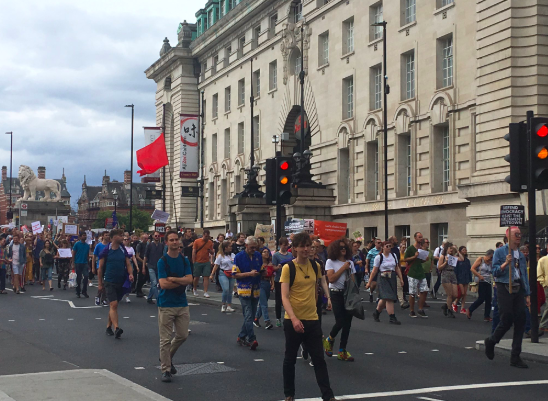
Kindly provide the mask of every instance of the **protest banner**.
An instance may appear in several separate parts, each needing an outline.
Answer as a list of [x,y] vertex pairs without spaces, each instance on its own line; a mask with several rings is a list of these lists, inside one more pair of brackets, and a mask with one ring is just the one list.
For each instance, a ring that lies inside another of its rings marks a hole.
[[329,221],[314,220],[314,234],[324,241],[325,245],[327,246],[333,241],[346,236],[347,227],[347,223],[327,222]]
[[36,221],[31,223],[32,231],[33,235],[37,234],[42,233],[43,230],[40,221]]
[[276,251],[276,240],[274,232],[274,226],[270,225],[256,224],[256,227],[254,235],[256,238],[261,237],[265,239],[265,243],[268,248],[272,251]]

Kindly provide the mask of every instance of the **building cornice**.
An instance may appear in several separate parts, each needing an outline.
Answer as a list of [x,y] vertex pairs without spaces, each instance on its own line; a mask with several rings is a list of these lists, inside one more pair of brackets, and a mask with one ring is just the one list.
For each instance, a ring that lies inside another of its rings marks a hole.
[[179,47],[174,47],[169,50],[166,54],[161,57],[154,63],[144,71],[148,79],[153,79],[156,83],[160,80],[172,70],[174,65],[178,62],[184,59],[192,59],[192,54],[190,50],[185,48]]

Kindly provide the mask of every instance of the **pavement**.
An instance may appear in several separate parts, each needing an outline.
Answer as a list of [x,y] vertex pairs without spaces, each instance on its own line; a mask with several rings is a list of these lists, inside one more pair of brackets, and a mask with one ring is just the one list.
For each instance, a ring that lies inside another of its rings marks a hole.
[[[539,363],[548,364],[548,340],[544,336],[539,338],[539,343],[533,343],[529,340],[523,339],[521,357],[524,361],[530,361]],[[510,356],[512,347],[512,338],[501,340],[499,344],[496,345],[495,350],[495,354],[508,357]],[[485,352],[485,347],[484,340],[478,340],[476,343],[476,349]],[[509,333],[511,333],[510,329]]]
[[[26,294],[16,295],[12,293],[0,296],[0,392],[0,401],[97,399],[102,401],[127,400],[179,400],[274,401],[283,400],[282,366],[284,349],[284,336],[281,327],[270,330],[256,329],[259,347],[254,351],[238,346],[235,341],[242,323],[241,312],[221,313],[219,305],[204,304],[203,297],[189,296],[192,333],[173,359],[178,372],[171,384],[162,383],[158,359],[158,341],[157,308],[134,296],[119,307],[120,325],[125,331],[120,341],[105,335],[107,308],[93,306],[94,287],[89,289],[90,299],[77,299],[73,291],[67,290],[42,291],[39,286],[29,286]],[[490,325],[479,319],[468,320],[463,314],[451,320],[442,315],[440,300],[429,300],[428,319],[410,318],[407,312],[396,306],[396,314],[402,322],[401,326],[390,326],[386,313],[381,314],[381,323],[375,323],[371,317],[374,305],[365,301],[366,321],[353,320],[347,349],[356,358],[355,362],[342,362],[334,358],[326,358],[332,387],[338,399],[345,400],[385,399],[389,400],[496,401],[521,398],[544,399],[548,390],[548,365],[530,362],[530,369],[522,370],[510,367],[509,358],[501,355],[491,361],[475,349],[476,341],[489,335]],[[297,400],[321,401],[313,370],[304,359],[298,359],[296,368]],[[322,329],[326,335],[334,323],[333,315],[329,313],[323,317]]]

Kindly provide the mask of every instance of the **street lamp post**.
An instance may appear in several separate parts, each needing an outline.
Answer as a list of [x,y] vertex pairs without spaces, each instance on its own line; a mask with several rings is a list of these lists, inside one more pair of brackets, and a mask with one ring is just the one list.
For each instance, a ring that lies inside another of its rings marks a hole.
[[10,135],[10,140],[11,138],[10,145],[10,173],[9,194],[9,211],[7,215],[8,220],[9,219],[13,219],[12,204],[12,164],[13,144],[13,132],[6,132],[6,135]]
[[131,166],[130,171],[131,169],[130,190],[130,200],[129,223],[129,231],[131,234],[132,230],[132,200],[133,190],[132,192],[133,186],[133,159],[134,157],[133,152],[133,148],[134,126],[134,106],[132,103],[131,105],[127,105],[124,107],[131,107],[132,116],[131,123]]
[[198,180],[199,187],[200,209],[200,228],[204,227],[204,171],[204,150],[203,141],[204,135],[205,117],[204,102],[205,104],[204,96],[205,94],[203,89],[201,92],[201,105],[200,107],[201,111],[200,115],[201,121],[201,128],[199,132],[200,136],[200,172]]
[[372,24],[372,26],[383,26],[383,77],[384,75],[383,83],[383,89],[384,93],[383,102],[383,124],[384,158],[384,196],[385,238],[388,238],[388,182],[387,165],[388,167],[387,146],[387,96],[390,92],[390,88],[387,82],[388,79],[387,74],[387,45],[386,32],[387,22],[384,21]]

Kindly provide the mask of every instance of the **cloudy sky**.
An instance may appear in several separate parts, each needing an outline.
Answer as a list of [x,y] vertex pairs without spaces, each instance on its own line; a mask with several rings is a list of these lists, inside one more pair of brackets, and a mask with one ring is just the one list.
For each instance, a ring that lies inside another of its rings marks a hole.
[[[123,171],[130,168],[130,127],[131,111],[123,105],[134,103],[135,107],[135,151],[144,145],[142,126],[155,126],[154,99],[156,84],[145,77],[144,70],[158,59],[163,39],[167,36],[173,46],[177,43],[176,31],[180,21],[195,22],[194,13],[205,4],[207,0],[164,0],[157,2],[138,0],[0,0],[0,164],[9,166],[10,147],[9,138],[4,132],[14,131],[13,175],[17,177],[18,165],[25,164],[35,169],[42,165],[47,167],[47,178],[60,178],[64,167],[73,205],[79,197],[84,174],[89,185],[99,185],[105,169],[112,179],[123,180]],[[134,159],[134,171],[138,167]]]

